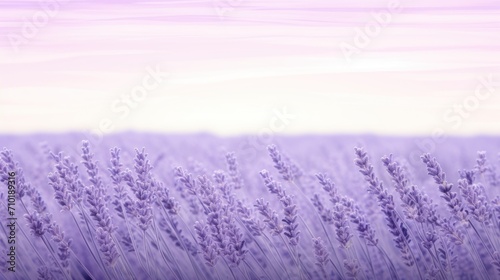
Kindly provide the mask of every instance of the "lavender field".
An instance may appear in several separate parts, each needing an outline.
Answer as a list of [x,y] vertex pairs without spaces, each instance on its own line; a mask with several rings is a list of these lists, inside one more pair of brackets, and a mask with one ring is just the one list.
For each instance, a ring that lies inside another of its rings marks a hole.
[[[126,133],[109,136],[99,143],[83,141],[78,134],[13,136],[0,136],[1,156],[1,216],[4,225],[9,221],[10,210],[15,209],[15,233],[16,273],[8,273],[9,259],[3,253],[2,279],[334,279],[500,279],[500,174],[495,173],[499,166],[500,142],[498,138],[450,138],[441,144],[433,144],[431,155],[418,147],[425,139],[360,136],[317,136],[275,137],[270,145],[249,141],[246,137],[223,138],[207,135],[154,135]],[[3,225],[0,241],[2,252],[9,252],[12,231]],[[10,181],[15,181],[15,201],[9,193]],[[419,152],[420,158],[410,156]]]
[[312,279],[359,280],[500,280],[500,1],[482,0],[358,0],[133,0],[0,0],[0,177],[0,280],[81,280],[308,280]]

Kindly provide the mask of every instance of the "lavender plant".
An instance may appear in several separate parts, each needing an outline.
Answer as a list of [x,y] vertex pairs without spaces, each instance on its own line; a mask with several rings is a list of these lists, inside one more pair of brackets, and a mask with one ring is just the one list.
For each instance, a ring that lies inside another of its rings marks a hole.
[[[320,138],[277,138],[278,145],[271,145],[250,160],[239,152],[239,139],[184,137],[180,143],[168,137],[155,136],[149,139],[110,137],[99,145],[91,145],[90,141],[77,142],[71,137],[24,138],[17,135],[19,141],[5,141],[0,135],[0,145],[7,147],[0,151],[0,211],[0,218],[7,222],[9,205],[15,196],[16,273],[9,271],[7,262],[0,271],[1,279],[246,279],[497,279],[500,275],[500,194],[497,162],[487,157],[499,147],[484,141],[470,147],[451,141],[449,147],[421,157],[423,164],[411,162],[412,151],[405,140],[390,140],[400,144],[392,146],[370,141],[370,157],[381,157],[381,162],[371,161],[363,148],[357,148],[352,156],[352,138],[328,140]],[[10,228],[2,227],[0,249],[9,252]],[[15,194],[6,188],[13,179],[16,187]],[[456,157],[457,146],[463,148]],[[78,145],[80,151],[70,149]]]

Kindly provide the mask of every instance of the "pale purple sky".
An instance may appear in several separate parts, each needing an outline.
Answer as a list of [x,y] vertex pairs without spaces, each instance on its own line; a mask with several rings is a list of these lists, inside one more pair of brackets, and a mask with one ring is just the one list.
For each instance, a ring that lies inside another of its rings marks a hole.
[[[437,130],[452,134],[500,133],[500,4],[493,1],[326,1],[265,1],[243,0],[211,1],[49,1],[44,4],[34,1],[1,1],[0,10],[0,133],[102,129],[109,133],[131,129],[168,132],[194,132],[205,131],[223,134],[257,133],[267,129],[281,133],[351,133],[430,134]],[[291,118],[282,121],[283,109]]]

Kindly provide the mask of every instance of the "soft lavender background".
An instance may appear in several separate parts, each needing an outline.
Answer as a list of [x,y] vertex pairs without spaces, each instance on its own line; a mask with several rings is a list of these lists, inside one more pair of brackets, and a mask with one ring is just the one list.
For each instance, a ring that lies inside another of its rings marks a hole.
[[[447,111],[474,94],[480,78],[492,75],[497,85],[499,80],[500,6],[493,1],[324,1],[261,1],[257,0],[207,1],[59,1],[58,11],[32,35],[22,37],[23,27],[29,25],[34,16],[46,14],[42,4],[37,1],[0,1],[0,71],[2,79],[0,89],[0,132],[64,131],[96,129],[104,118],[112,121],[111,132],[133,129],[168,132],[191,132],[204,131],[222,134],[257,133],[267,126],[275,111],[286,107],[296,118],[279,133],[353,133],[366,132],[396,134],[431,134],[437,127],[449,134],[496,134],[500,132],[497,120],[500,103],[498,88],[459,124],[444,119]],[[157,66],[172,75],[126,116],[111,110],[113,102],[131,91],[147,73],[145,68]],[[347,62],[339,46],[343,42],[353,44],[357,29],[375,23],[373,14],[384,12],[391,3],[398,3],[402,10],[391,13],[391,21]],[[12,37],[24,41],[15,48],[11,42]]]
[[[82,226],[61,212],[46,177],[55,170],[50,154],[61,152],[77,165],[86,190],[93,189],[81,163],[81,139],[89,139],[109,196],[112,183],[106,170],[109,165],[109,147],[122,147],[125,168],[134,169],[134,148],[145,147],[157,178],[179,199],[185,190],[179,187],[171,169],[182,166],[195,175],[211,175],[213,170],[226,168],[224,158],[226,152],[235,151],[246,187],[234,193],[251,207],[256,198],[272,199],[258,175],[264,167],[281,180],[266,152],[267,144],[274,144],[302,170],[301,186],[289,191],[296,198],[300,217],[301,242],[298,249],[310,271],[315,270],[311,237],[334,235],[334,227],[323,231],[308,200],[316,193],[325,196],[314,175],[321,171],[332,177],[341,193],[353,198],[367,214],[402,279],[414,278],[416,269],[406,267],[392,241],[375,196],[366,192],[366,185],[353,162],[353,146],[365,147],[378,175],[393,195],[395,190],[380,161],[382,155],[392,154],[407,167],[410,179],[439,205],[439,214],[450,216],[437,188],[419,158],[426,151],[437,157],[450,182],[457,182],[459,170],[475,168],[477,151],[487,151],[491,183],[483,176],[478,179],[488,187],[483,191],[490,201],[499,194],[498,171],[500,90],[500,5],[492,1],[293,1],[216,0],[210,1],[43,1],[0,1],[0,148],[10,148],[26,179],[48,204],[48,211],[74,241],[69,274],[82,275],[75,258],[79,257],[99,280],[105,277],[92,259],[84,243],[76,229]],[[467,279],[479,277],[471,262],[475,259],[486,264],[484,276],[496,277],[491,257],[484,250],[471,255],[458,246],[451,250],[460,257],[454,273]],[[6,274],[3,267],[0,276],[15,279],[35,279],[40,264],[32,259],[31,235],[19,235],[19,274]],[[124,100],[151,82],[154,69],[168,75],[149,85],[144,98],[125,106]],[[190,212],[186,199],[180,210],[187,220],[184,232],[189,232],[196,221],[206,221],[206,216]],[[171,242],[160,250],[172,247],[181,264],[177,268],[192,280],[187,256]],[[120,258],[130,260],[138,278],[147,278],[131,253]],[[173,278],[163,264],[156,250],[152,266]],[[217,271],[203,265],[203,260],[198,256],[202,274],[212,278]],[[380,28],[363,42],[356,42],[367,28]],[[342,48],[348,44],[357,48],[356,53],[346,56]],[[112,211],[113,222],[124,230],[126,224]],[[330,242],[327,251],[348,254]],[[381,14],[390,20],[381,28],[376,19]],[[151,242],[144,235],[137,252]],[[34,248],[47,249],[33,236]],[[220,263],[223,279],[231,271]],[[431,262],[420,260],[416,266],[419,270]],[[30,226],[23,223],[18,227],[28,234]],[[274,238],[271,245],[277,248],[284,245]],[[388,279],[386,271],[372,278]],[[362,270],[368,269],[368,262],[361,261]],[[493,249],[498,250],[498,241],[494,239]],[[273,208],[281,207],[275,197]],[[484,241],[475,238],[478,247]],[[401,8],[388,10],[391,5]],[[20,208],[16,215],[25,214]],[[422,241],[416,237],[412,244]],[[248,248],[256,247],[249,241]]]

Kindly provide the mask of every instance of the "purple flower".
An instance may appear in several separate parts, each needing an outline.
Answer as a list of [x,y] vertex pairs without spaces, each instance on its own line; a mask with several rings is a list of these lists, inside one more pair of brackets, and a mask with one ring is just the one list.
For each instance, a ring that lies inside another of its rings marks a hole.
[[225,224],[225,233],[229,240],[226,249],[224,253],[233,266],[238,266],[245,258],[247,251],[245,248],[245,242],[239,228],[236,223],[234,218],[226,207],[222,216]]
[[97,226],[110,233],[111,233],[116,229],[113,225],[111,215],[110,217],[106,203],[108,198],[102,180],[99,175],[99,170],[97,166],[97,162],[93,162],[93,155],[90,151],[89,141],[84,141],[82,145],[82,162],[86,168],[91,184],[86,188],[87,202],[89,204],[90,216],[97,222]]
[[137,198],[141,200],[145,200],[149,201],[154,200],[155,192],[155,183],[152,176],[151,172],[153,168],[150,163],[147,152],[146,154],[144,148],[140,151],[137,149],[135,150],[136,154],[134,161],[134,169],[137,176],[136,183],[137,188],[136,193]]
[[241,175],[239,169],[235,154],[233,153],[227,153],[225,158],[226,158],[227,169],[228,169],[232,184],[234,188],[235,189],[239,189],[243,187],[243,180]]
[[9,172],[16,172],[16,198],[21,199],[23,198],[27,189],[27,185],[26,185],[23,173],[23,169],[19,167],[19,163],[14,161],[14,156],[11,150],[4,148],[4,150],[0,152],[0,182],[6,184],[9,178]]
[[321,217],[323,221],[324,222],[328,224],[333,224],[333,214],[331,210],[326,208],[325,207],[322,202],[320,197],[318,194],[314,194],[313,199],[312,197],[311,201],[313,204],[313,205],[317,210]]
[[90,150],[90,145],[88,141],[82,141],[82,155],[81,155],[83,160],[82,163],[86,168],[87,173],[89,177],[90,178],[88,178],[92,185],[93,185],[99,189],[103,189],[103,186],[101,178],[99,176],[99,169],[96,162],[93,159],[94,155]]
[[438,239],[438,236],[436,231],[427,231],[425,234],[425,238],[422,242],[423,247],[427,249],[428,250],[430,250],[434,244]]
[[463,204],[457,193],[451,191],[454,186],[446,181],[446,176],[438,162],[428,154],[424,154],[421,158],[427,167],[428,174],[432,176],[434,180],[439,187],[439,191],[444,195],[440,196],[447,201],[447,204],[453,216],[460,221],[464,221],[467,220],[468,213]]
[[460,245],[464,244],[465,238],[464,233],[463,235],[462,231],[457,228],[454,222],[453,223],[451,219],[446,218],[441,221],[440,226],[441,229],[450,240],[456,245]]
[[411,266],[415,263],[410,251],[409,244],[411,240],[407,230],[396,211],[393,199],[393,197],[387,193],[387,191],[374,173],[373,166],[369,164],[367,153],[361,148],[355,148],[356,157],[355,162],[358,167],[360,172],[368,183],[368,191],[377,197],[380,206],[386,218],[387,225],[391,234],[393,235],[396,246],[401,252],[406,265]]
[[285,159],[286,164],[288,164],[290,171],[293,180],[298,180],[304,175],[304,171],[303,170],[298,164],[298,163],[292,160],[288,157],[285,155],[283,155],[284,161]]
[[[50,178],[52,173],[49,173],[49,179],[53,182],[55,177],[59,177],[58,181],[60,185],[59,188],[63,191],[68,193],[70,202],[73,201],[79,204],[83,201],[85,188],[80,178],[78,167],[70,159],[70,157],[63,157],[62,153],[52,154],[51,153],[52,159],[57,163],[53,166],[55,167],[54,178]],[[71,202],[69,205],[71,206]]]
[[234,194],[233,195],[232,187],[233,185],[227,182],[226,177],[223,171],[219,170],[215,170],[213,174],[213,177],[218,186],[218,188],[221,192],[222,196],[229,207],[231,212],[233,212],[235,207],[236,202],[236,198]]
[[34,211],[33,213],[29,214],[25,214],[24,216],[28,223],[28,227],[30,228],[30,232],[35,236],[40,237],[45,233],[45,227],[38,213],[39,212]]
[[348,246],[349,242],[352,237],[352,234],[350,233],[347,219],[346,215],[346,211],[344,206],[340,204],[336,204],[334,207],[333,214],[334,225],[336,229],[337,239],[340,243],[342,248],[348,248]]
[[476,161],[476,167],[475,165],[474,170],[477,174],[481,175],[489,171],[491,167],[487,165],[486,152],[484,151],[478,151],[477,153],[478,157]]
[[113,267],[118,259],[119,255],[115,247],[115,245],[112,239],[111,233],[107,231],[100,227],[97,228],[96,237],[97,241],[99,245],[100,250],[103,254],[107,265]]
[[320,269],[322,273],[322,275],[326,280],[327,276],[325,268],[326,264],[329,262],[329,254],[320,237],[316,237],[318,238],[313,238],[314,253],[316,261],[316,263],[315,263]]
[[458,184],[461,194],[468,206],[468,213],[477,221],[488,225],[493,217],[493,213],[491,208],[484,193],[484,190],[481,184],[469,184],[473,182],[466,179],[459,179]]
[[298,228],[297,216],[298,217],[297,211],[297,207],[294,203],[291,196],[285,195],[281,200],[284,210],[284,218],[281,220],[285,223],[284,230],[284,235],[288,237],[290,245],[294,246],[298,246],[300,232]]
[[270,208],[269,203],[270,202],[263,202],[265,201],[261,198],[262,199],[257,199],[254,205],[255,207],[264,218],[264,221],[268,227],[271,231],[272,235],[278,235],[282,233],[283,231],[283,226],[280,222],[277,213]]
[[409,181],[404,173],[403,169],[399,163],[393,160],[392,155],[382,157],[382,161],[393,181],[395,189],[398,192],[403,203],[404,213],[407,218],[421,223],[426,222],[433,224],[437,224],[439,219],[436,212],[435,207],[436,207],[432,202],[422,191],[418,190],[416,186],[410,186]]
[[63,267],[69,267],[69,259],[71,254],[70,247],[72,243],[72,239],[66,237],[64,233],[59,226],[59,225],[54,222],[50,223],[50,218],[46,218],[48,219],[44,222],[49,225],[47,227],[47,231],[52,235],[52,239],[58,246],[58,256],[60,260]]
[[378,240],[375,235],[375,231],[367,220],[366,216],[362,214],[360,209],[354,206],[350,209],[350,214],[349,214],[351,222],[356,225],[356,229],[360,238],[364,239],[367,245],[372,246],[377,246]]
[[448,240],[442,239],[439,243],[442,245],[437,249],[438,251],[438,256],[442,266],[444,270],[449,271],[450,271],[455,267],[457,260],[457,256],[453,250],[452,246],[453,246]]
[[60,177],[53,173],[49,173],[48,177],[49,181],[49,185],[53,188],[54,192],[54,197],[57,202],[62,208],[62,209],[67,211],[71,209],[72,205],[72,201],[71,194],[68,190],[65,183],[61,181]]
[[112,203],[114,205],[119,217],[123,219],[125,218],[124,208],[123,206],[126,201],[131,201],[127,194],[124,186],[123,181],[129,182],[134,180],[130,173],[124,174],[126,173],[122,170],[122,166],[120,155],[120,149],[116,147],[110,150],[111,155],[110,164],[111,166],[108,170],[113,183],[115,192],[114,199]]
[[265,229],[265,225],[259,220],[252,216],[252,212],[249,208],[245,206],[241,200],[237,200],[237,212],[239,215],[243,223],[253,236],[258,236],[262,235],[262,231]]
[[284,235],[288,237],[290,245],[294,246],[298,245],[300,232],[297,228],[298,228],[297,218],[298,216],[297,211],[297,207],[293,200],[293,198],[285,192],[280,183],[276,182],[269,174],[266,170],[262,170],[260,174],[266,186],[270,192],[277,195],[283,207],[284,213],[284,217],[282,221],[285,223],[284,230],[285,230]]
[[316,174],[316,177],[319,181],[323,188],[328,194],[330,198],[330,200],[334,205],[340,201],[340,197],[339,197],[337,189],[334,183],[324,174]]
[[279,199],[282,199],[285,195],[282,185],[271,177],[268,171],[264,169],[265,170],[260,171],[260,174],[263,180],[265,185],[268,189],[270,193],[275,194],[277,195]]
[[134,167],[137,178],[133,184],[130,178],[126,179],[132,187],[137,200],[135,203],[135,213],[137,216],[140,228],[144,231],[148,229],[152,222],[153,218],[153,212],[152,205],[156,195],[156,185],[151,173],[152,168],[144,148],[140,151],[137,149],[135,150],[136,154]]
[[192,175],[184,171],[185,170],[181,167],[176,167],[174,170],[175,176],[178,181],[184,185],[190,194],[195,195],[197,194],[198,190],[197,186],[194,180],[193,178],[192,180]]
[[209,233],[208,226],[200,223],[196,222],[194,226],[198,240],[198,243],[201,247],[206,264],[212,267],[216,265],[218,259],[218,255],[217,251],[216,246],[213,242]]
[[36,212],[37,211],[39,213],[44,213],[47,209],[47,205],[43,199],[40,193],[35,189],[31,189],[28,193],[29,197],[30,196],[32,204]]
[[358,275],[361,269],[357,260],[352,259],[350,260],[344,260],[344,266],[346,270],[346,273],[347,279],[358,279]]
[[180,208],[179,204],[170,194],[170,192],[168,188],[163,187],[162,183],[161,182],[157,183],[160,184],[158,188],[160,193],[159,195],[160,197],[161,204],[170,214],[174,215],[178,214]]
[[211,181],[204,175],[198,177],[199,192],[198,194],[204,206],[205,211],[204,212],[207,217],[208,226],[210,230],[211,234],[212,240],[217,246],[217,254],[223,254],[226,252],[228,244],[228,239],[226,235],[227,224],[224,221],[224,217],[227,213],[224,207],[220,197],[213,186]]
[[121,163],[120,152],[121,150],[117,147],[115,147],[110,150],[111,156],[110,163],[111,167],[107,169],[110,171],[110,176],[112,180],[115,185],[120,185],[120,184],[122,180],[122,168],[123,164]]
[[269,154],[274,164],[274,166],[282,176],[285,181],[292,181],[293,177],[289,166],[282,158],[280,153],[275,145],[271,145],[267,147]]

